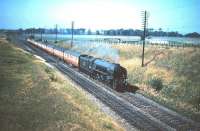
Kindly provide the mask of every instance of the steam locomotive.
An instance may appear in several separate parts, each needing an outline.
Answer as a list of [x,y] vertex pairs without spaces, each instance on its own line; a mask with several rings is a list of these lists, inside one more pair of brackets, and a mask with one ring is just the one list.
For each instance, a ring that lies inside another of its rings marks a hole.
[[70,65],[79,69],[79,71],[80,71],[88,75],[92,78],[104,83],[114,89],[118,91],[125,90],[127,86],[127,80],[126,82],[127,77],[127,73],[126,69],[119,64],[111,63],[105,60],[91,56],[83,54],[62,48],[48,43],[37,42],[31,39],[27,39],[28,42],[33,45],[58,58],[62,60],[66,63]]

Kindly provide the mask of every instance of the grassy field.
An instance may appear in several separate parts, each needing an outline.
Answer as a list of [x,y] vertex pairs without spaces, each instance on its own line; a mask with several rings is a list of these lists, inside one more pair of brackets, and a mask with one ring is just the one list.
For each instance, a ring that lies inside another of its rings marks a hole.
[[[111,48],[106,55],[104,51],[104,56],[101,58],[106,58],[105,56],[107,55],[107,59],[111,55],[113,51],[117,52],[118,54],[119,63],[123,66],[128,70],[128,82],[139,87],[138,92],[162,104],[183,114],[197,121],[200,121],[200,48],[186,47],[188,48],[165,47],[167,48],[156,46],[146,46],[145,51],[145,67],[141,67],[141,58],[142,46],[138,45],[126,45],[121,44],[117,45],[110,45],[105,47]],[[92,51],[96,45],[91,45],[87,44],[85,48],[81,46],[81,49],[77,48],[71,48],[74,50],[84,53],[95,55],[98,57],[102,57],[96,53]],[[56,43],[59,45],[69,48],[68,44],[61,42]]]
[[141,58],[142,46],[132,45],[113,45],[113,48],[119,49],[120,60],[120,64],[124,66],[128,71],[128,80],[131,84],[136,85],[140,88],[139,92],[163,104],[188,116],[197,121],[200,121],[200,48],[170,48],[172,47],[164,48],[156,46],[147,46],[145,49],[145,67],[141,67]]
[[103,113],[90,101],[86,98],[84,93],[79,90],[72,85],[63,75],[47,66],[40,60],[36,59],[33,55],[25,53],[21,49],[17,48],[8,42],[5,38],[1,37],[0,40],[0,131],[41,131],[58,131],[81,130],[85,131],[92,130],[125,130],[114,121]]

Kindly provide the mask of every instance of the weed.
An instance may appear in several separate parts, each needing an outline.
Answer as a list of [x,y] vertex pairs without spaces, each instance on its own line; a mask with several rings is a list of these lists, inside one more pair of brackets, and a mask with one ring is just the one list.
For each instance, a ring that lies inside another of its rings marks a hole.
[[162,79],[160,78],[154,77],[150,79],[149,78],[148,84],[157,91],[160,91],[163,87]]
[[104,126],[106,129],[112,130],[113,128],[111,124],[109,123],[105,123]]
[[54,71],[52,71],[54,70],[49,67],[45,67],[45,71],[48,75],[50,80],[53,82],[59,81],[58,80],[57,76],[56,76]]

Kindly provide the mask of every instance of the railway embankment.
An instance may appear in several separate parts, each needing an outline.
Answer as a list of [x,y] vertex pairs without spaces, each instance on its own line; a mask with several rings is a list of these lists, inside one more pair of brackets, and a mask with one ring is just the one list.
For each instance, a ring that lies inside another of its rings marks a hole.
[[200,80],[199,82],[200,76],[200,48],[194,47],[162,47],[158,46],[146,45],[145,50],[145,66],[141,68],[141,58],[142,46],[130,45],[113,45],[113,48],[118,49],[120,58],[120,64],[125,67],[128,71],[128,77],[130,83],[139,87],[138,93],[140,93],[148,97],[161,104],[166,106],[186,116],[191,118],[196,121],[200,121]]
[[[149,100],[138,97],[136,99],[136,95],[131,94],[122,95],[123,98],[126,97],[125,99],[129,101],[131,103],[128,103],[119,98],[117,94],[112,94],[116,91],[113,91],[109,92],[110,88],[106,88],[109,90],[103,90],[103,85],[99,83],[98,85],[92,85],[95,83],[89,81],[89,79],[88,79],[84,77],[84,78],[76,71],[70,67],[69,67],[61,61],[58,62],[55,58],[50,56],[41,50],[34,47],[30,46],[30,43],[26,43],[25,45],[30,47],[31,48],[35,51],[37,51],[35,53],[41,56],[45,59],[50,62],[51,61],[56,63],[55,67],[58,68],[61,72],[65,74],[78,84],[83,88],[103,102],[105,104],[106,104],[116,112],[122,117],[130,124],[135,126],[140,129],[151,130],[174,130],[171,128],[174,128],[178,130],[195,130],[199,128],[197,123],[194,122],[188,119],[183,117],[172,111],[168,110],[165,108]],[[134,110],[138,108],[138,111]],[[98,86],[102,85],[102,87]],[[118,103],[117,105],[115,104]]]
[[[108,44],[101,42],[103,43],[92,43],[74,44],[72,50],[81,52],[86,54],[90,54],[98,57],[110,60],[114,62],[119,62],[122,66],[126,68],[128,72],[128,81],[129,83],[138,87],[137,93],[140,93],[145,96],[175,111],[196,121],[200,122],[200,100],[199,102],[200,94],[200,60],[200,48],[191,46],[187,47],[181,46],[182,47],[172,46],[173,47],[168,46],[150,45],[147,44],[145,48],[145,66],[141,68],[141,61],[142,47],[141,45],[127,44]],[[69,48],[70,43],[60,41],[56,44],[66,48]]]
[[76,88],[75,85],[71,84],[69,80],[66,80],[63,75],[47,66],[41,59],[36,58],[31,54],[21,49],[16,47],[8,41],[7,41],[5,37],[1,37],[0,40],[0,109],[0,130],[9,131],[20,131],[39,130],[53,130],[51,131],[60,130],[125,130],[113,120],[100,111],[85,95],[85,94]]

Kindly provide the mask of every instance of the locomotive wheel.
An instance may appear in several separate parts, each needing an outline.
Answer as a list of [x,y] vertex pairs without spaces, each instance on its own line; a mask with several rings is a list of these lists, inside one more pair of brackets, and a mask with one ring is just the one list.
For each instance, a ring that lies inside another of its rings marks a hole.
[[98,80],[98,78],[97,74],[93,73],[93,78],[96,80]]
[[97,80],[101,81],[101,75],[99,74],[97,74]]
[[112,88],[115,90],[117,89],[117,81],[115,79],[113,82]]
[[89,76],[93,79],[95,79],[94,73],[92,72],[88,74],[90,75]]

